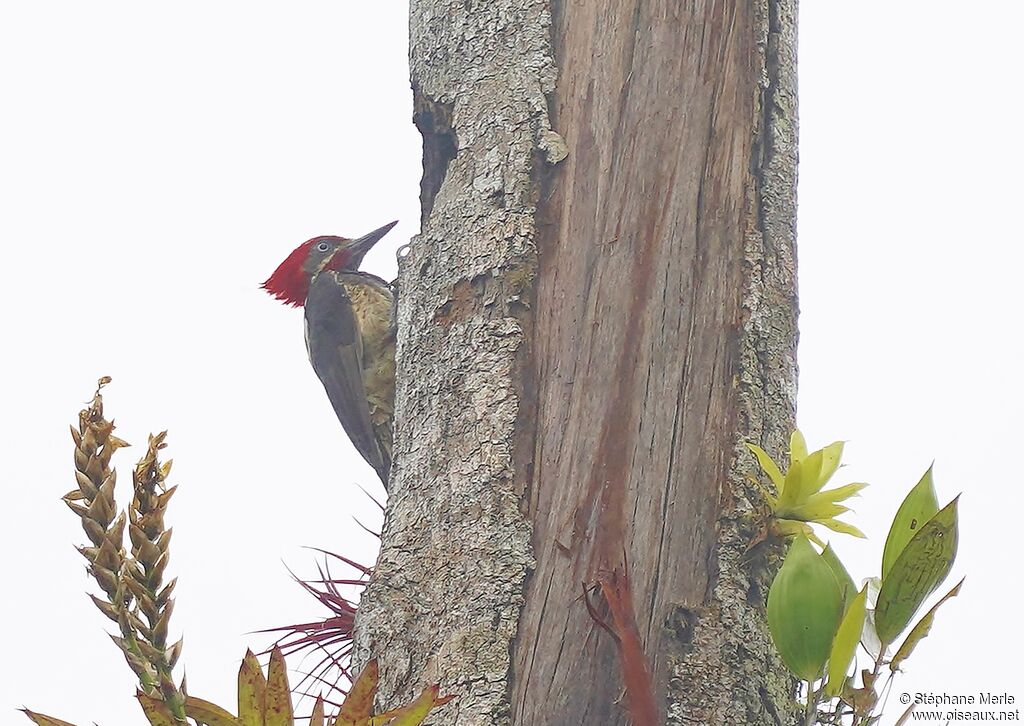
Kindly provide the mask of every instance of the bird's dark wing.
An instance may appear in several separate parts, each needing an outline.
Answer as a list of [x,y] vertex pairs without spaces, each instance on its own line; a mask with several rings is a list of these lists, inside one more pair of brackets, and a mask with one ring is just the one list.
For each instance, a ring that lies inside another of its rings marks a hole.
[[306,341],[311,364],[323,384],[339,420],[357,450],[385,481],[388,473],[375,436],[363,383],[362,342],[349,297],[333,272],[328,271],[317,275],[310,287],[305,307]]

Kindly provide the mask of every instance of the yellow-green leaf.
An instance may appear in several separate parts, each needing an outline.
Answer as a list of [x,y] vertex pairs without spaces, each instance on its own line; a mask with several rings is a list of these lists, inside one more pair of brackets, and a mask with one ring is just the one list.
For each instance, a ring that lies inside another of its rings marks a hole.
[[787,667],[798,677],[813,682],[822,676],[842,613],[842,598],[839,585],[830,567],[814,549],[805,537],[797,536],[791,544],[785,560],[770,588],[767,606],[768,624],[774,643]]
[[823,464],[823,453],[820,449],[809,454],[801,461],[801,471],[799,491],[796,496],[796,501],[801,502],[814,493],[820,488],[818,484]]
[[783,486],[779,494],[777,512],[781,512],[793,506],[798,502],[803,482],[803,471],[802,462],[795,461],[791,463],[785,475]]
[[338,717],[337,726],[348,726],[365,723],[372,715],[373,704],[378,683],[379,675],[377,659],[373,659],[368,662],[352,686],[341,707]]
[[417,699],[405,706],[374,717],[371,721],[371,726],[382,726],[386,724],[393,726],[419,726],[426,718],[432,709],[448,702],[453,699],[453,695],[438,697],[440,687],[436,684],[426,687]]
[[843,598],[844,608],[848,608],[853,599],[857,593],[857,589],[854,582],[843,564],[829,544],[825,548],[821,555],[822,559],[828,564],[837,580]]
[[778,466],[770,456],[760,447],[754,444],[747,443],[746,446],[755,456],[761,469],[766,473],[778,491],[782,489],[784,478]]
[[139,690],[136,695],[145,715],[151,726],[180,726],[174,717],[163,700],[147,695]]
[[267,683],[256,656],[248,649],[239,670],[237,690],[238,700],[238,720],[241,726],[264,726],[263,716],[266,700],[266,689]]
[[821,450],[822,454],[822,461],[821,468],[816,485],[813,492],[819,491],[831,478],[839,467],[844,447],[844,442],[838,441],[825,447]]
[[838,533],[846,534],[860,538],[866,538],[862,531],[850,524],[833,518],[816,520],[815,523],[826,527]]
[[271,652],[267,678],[266,695],[266,702],[264,712],[264,726],[294,726],[294,718],[290,688],[288,681],[286,663],[279,647],[275,647]]
[[790,444],[790,460],[791,464],[795,461],[799,461],[807,457],[807,446],[803,435],[797,428],[791,433]]
[[890,528],[883,551],[882,566],[882,575],[883,581],[906,545],[925,523],[931,519],[939,509],[931,465],[919,481],[906,496],[895,516]]
[[31,720],[39,726],[75,726],[74,724],[42,714],[34,712],[28,709],[21,709],[21,711]]
[[211,702],[191,696],[187,696],[185,703],[186,716],[209,726],[239,726],[239,720],[228,711]]
[[914,649],[929,633],[936,613],[939,607],[948,600],[958,595],[964,579],[962,579],[929,610],[913,628],[898,650],[890,664],[890,669],[894,672],[898,670],[901,663],[910,656]]
[[771,533],[781,538],[786,539],[801,535],[805,537],[819,546],[824,547],[825,543],[820,540],[807,523],[794,520],[784,519],[773,519],[771,526]]
[[880,641],[890,645],[906,627],[921,604],[941,583],[949,573],[956,555],[958,534],[957,497],[922,526],[905,546],[882,583],[875,612],[875,623]]
[[867,590],[866,585],[853,599],[848,607],[835,636],[829,657],[828,668],[828,678],[825,688],[825,694],[833,698],[842,692],[850,665],[852,661],[863,630],[866,612]]

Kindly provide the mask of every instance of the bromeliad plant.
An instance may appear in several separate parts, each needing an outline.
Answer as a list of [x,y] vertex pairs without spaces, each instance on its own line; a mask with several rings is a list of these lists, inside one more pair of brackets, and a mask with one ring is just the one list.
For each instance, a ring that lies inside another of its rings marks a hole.
[[[89,407],[80,413],[78,427],[73,429],[77,488],[65,495],[64,500],[79,517],[90,543],[78,549],[88,562],[88,570],[99,586],[104,597],[90,596],[101,612],[117,625],[119,635],[112,638],[137,676],[140,685],[136,695],[150,726],[256,726],[292,726],[296,723],[284,657],[279,647],[273,647],[266,677],[251,651],[244,657],[238,676],[237,716],[210,702],[188,695],[184,682],[176,685],[172,672],[182,650],[182,640],[167,644],[175,579],[165,584],[163,575],[169,560],[170,531],[164,524],[166,509],[175,489],[166,485],[172,462],[161,463],[159,456],[165,445],[166,432],[150,437],[146,452],[133,470],[133,497],[127,512],[119,511],[115,499],[116,472],[110,466],[115,450],[129,445],[113,435],[114,424],[104,417],[101,390],[111,379],[102,377]],[[336,715],[327,716],[323,699],[318,697],[308,721],[311,726],[418,726],[433,709],[451,700],[452,696],[440,697],[437,684],[426,687],[417,699],[398,709],[374,715],[373,705],[378,679],[376,661],[371,661],[358,677]],[[65,721],[26,709],[22,711],[39,726],[75,726]],[[124,532],[128,530],[130,551],[124,549]]]
[[[948,575],[956,555],[958,534],[957,497],[940,510],[930,467],[904,500],[893,521],[883,551],[880,578],[869,578],[859,590],[830,546],[818,551],[809,524],[818,523],[837,531],[863,536],[858,530],[833,518],[848,509],[836,503],[858,492],[866,485],[856,484],[821,492],[822,487],[838,467],[842,449],[840,441],[808,455],[801,433],[793,432],[790,467],[785,474],[760,447],[750,446],[763,470],[779,490],[769,499],[775,518],[774,533],[792,536],[788,553],[770,588],[767,604],[768,623],[772,638],[787,668],[806,684],[807,702],[804,724],[851,724],[865,726],[876,723],[880,696],[900,667],[929,632],[939,606],[959,593],[963,579],[919,618],[898,647],[894,647],[924,603]],[[860,669],[860,686],[855,682],[857,645],[867,654],[870,666]],[[889,672],[884,684],[878,682],[885,666]]]
[[767,452],[757,445],[746,444],[774,487],[774,491],[755,480],[761,486],[772,513],[770,533],[779,536],[790,537],[800,534],[823,546],[809,525],[819,524],[834,531],[862,538],[864,534],[858,528],[836,518],[850,510],[840,502],[857,495],[868,484],[854,483],[827,490],[822,490],[839,468],[844,445],[840,440],[809,454],[804,437],[799,430],[794,430],[790,442],[790,465],[785,474]]

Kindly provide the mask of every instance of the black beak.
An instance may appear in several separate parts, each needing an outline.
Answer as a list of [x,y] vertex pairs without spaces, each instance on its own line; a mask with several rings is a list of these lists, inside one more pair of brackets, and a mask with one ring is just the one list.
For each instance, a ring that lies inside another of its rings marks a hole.
[[352,241],[348,246],[353,258],[361,260],[362,256],[364,255],[398,223],[396,220],[377,229],[359,238]]

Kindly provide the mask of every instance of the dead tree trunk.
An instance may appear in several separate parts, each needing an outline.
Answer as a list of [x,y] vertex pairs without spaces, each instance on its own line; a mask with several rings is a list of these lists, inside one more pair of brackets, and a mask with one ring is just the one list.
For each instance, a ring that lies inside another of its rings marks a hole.
[[[615,0],[412,0],[410,57],[417,123],[424,136],[423,227],[400,266],[399,347],[394,469],[380,560],[359,608],[356,660],[381,659],[381,699],[391,704],[430,680],[459,695],[433,722],[461,726],[657,723],[774,724],[790,722],[790,685],[770,646],[763,617],[768,575],[747,550],[760,525],[761,498],[744,476],[752,470],[741,443],[751,439],[779,451],[794,417],[796,368],[795,189],[796,146],[795,0],[756,0],[746,3]],[[628,633],[637,634],[652,676],[654,717],[643,716]],[[619,642],[594,620],[607,619]],[[633,678],[633,691],[622,700],[623,683]]]

